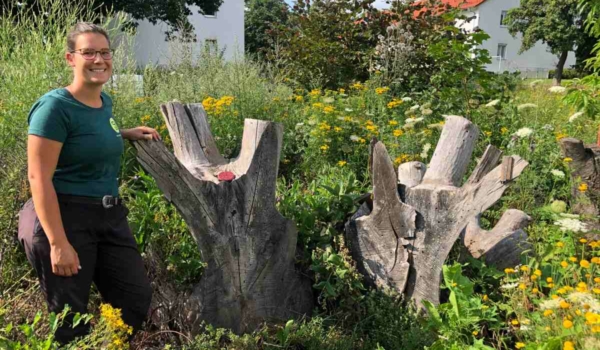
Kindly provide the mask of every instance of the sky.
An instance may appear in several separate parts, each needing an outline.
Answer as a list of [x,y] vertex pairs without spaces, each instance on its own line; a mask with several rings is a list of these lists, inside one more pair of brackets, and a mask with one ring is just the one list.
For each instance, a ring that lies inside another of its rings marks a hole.
[[[375,6],[376,7],[381,9],[382,8],[388,8],[386,7],[390,6],[385,3],[385,0],[376,0],[374,4]],[[285,0],[288,4],[292,5],[294,2],[294,0]]]

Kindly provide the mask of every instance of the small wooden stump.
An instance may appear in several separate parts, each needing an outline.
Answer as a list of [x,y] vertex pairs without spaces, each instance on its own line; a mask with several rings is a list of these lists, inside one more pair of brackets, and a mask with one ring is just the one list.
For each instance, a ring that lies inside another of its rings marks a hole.
[[520,262],[520,254],[529,247],[525,244],[526,234],[522,230],[530,217],[519,211],[513,210],[506,213],[496,228],[488,232],[480,229],[476,218],[500,199],[508,184],[521,174],[527,163],[518,156],[505,157],[501,165],[497,166],[502,152],[490,145],[466,183],[459,187],[466,172],[479,131],[477,127],[464,118],[449,115],[428,169],[420,162],[402,163],[398,169],[399,189],[396,180],[396,175],[385,146],[375,140],[371,144],[371,170],[373,185],[373,202],[372,209],[365,203],[346,225],[352,252],[359,268],[371,282],[377,286],[391,288],[400,293],[404,293],[420,307],[425,299],[438,305],[442,266],[454,244],[463,232],[468,240],[468,249],[476,256],[482,256],[491,264],[498,266],[513,266]]
[[229,328],[238,333],[253,331],[263,322],[282,321],[310,314],[313,304],[312,288],[309,280],[297,271],[294,265],[298,230],[293,222],[281,216],[275,207],[275,190],[283,130],[282,125],[246,118],[240,155],[234,159],[225,159],[219,153],[208,125],[206,113],[200,104],[185,105],[175,102],[160,106],[173,142],[175,156],[160,142],[140,141],[134,143],[140,163],[156,180],[159,187],[181,213],[197,243],[203,259],[207,264],[200,283],[196,286],[189,300],[172,300],[171,303],[185,303],[190,315],[186,315],[189,322],[205,321],[216,326]]
[[[574,184],[572,189],[572,193],[575,198],[579,199],[579,203],[575,204],[573,208],[573,212],[593,216],[599,215],[600,197],[600,145],[594,145],[592,144],[584,145],[583,141],[573,138],[564,138],[560,140],[560,146],[564,157],[573,159],[568,165],[571,170],[571,178]],[[578,187],[579,183],[585,183],[588,189],[584,192],[580,191]]]

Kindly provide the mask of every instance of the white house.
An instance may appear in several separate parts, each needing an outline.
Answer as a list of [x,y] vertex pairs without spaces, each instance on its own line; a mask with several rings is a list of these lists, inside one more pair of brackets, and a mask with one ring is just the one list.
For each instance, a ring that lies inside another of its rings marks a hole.
[[[520,0],[443,0],[441,1],[455,7],[459,6],[464,10],[466,15],[475,17],[472,21],[458,25],[468,30],[481,29],[491,36],[482,44],[482,48],[487,49],[492,57],[492,63],[485,67],[490,71],[498,72],[509,71],[520,71],[522,76],[543,78],[547,77],[549,70],[554,69],[558,61],[558,56],[551,53],[547,45],[540,42],[530,49],[520,54],[518,53],[521,46],[521,35],[514,38],[509,34],[507,27],[502,24],[504,18],[509,10],[520,6]],[[565,65],[565,69],[576,63],[574,52],[570,52]]]
[[[237,53],[244,53],[244,0],[224,0],[218,11],[211,15],[198,14],[198,7],[190,7],[192,14],[188,18],[194,29],[198,45],[196,45],[199,51],[203,44],[207,43],[214,47],[224,51],[225,58],[230,59]],[[147,19],[139,22],[134,44],[135,59],[140,66],[150,63],[161,65],[168,63],[169,57],[176,51],[174,44],[165,40],[165,33],[167,29],[167,24],[160,22],[153,26]]]

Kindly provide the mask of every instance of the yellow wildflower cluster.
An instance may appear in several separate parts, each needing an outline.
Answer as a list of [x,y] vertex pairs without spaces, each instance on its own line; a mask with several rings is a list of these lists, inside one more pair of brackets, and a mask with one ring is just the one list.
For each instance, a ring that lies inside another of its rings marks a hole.
[[403,104],[403,101],[399,99],[394,99],[387,104],[388,109],[393,109]]
[[554,135],[556,135],[556,140],[558,141],[566,137],[568,137],[568,135],[561,132],[558,132]]
[[202,104],[207,113],[215,116],[219,116],[223,114],[225,110],[225,108],[231,106],[234,100],[234,96],[223,96],[222,98],[216,99],[212,97],[208,97],[203,100]]
[[381,88],[376,88],[375,90],[376,94],[380,95],[384,94],[389,91],[389,87],[379,87]]
[[355,90],[366,90],[366,87],[362,84],[359,82],[357,82],[350,86],[350,87]]
[[145,115],[141,117],[140,120],[143,125],[145,125],[150,121],[151,117],[150,115]]
[[397,157],[394,161],[395,164],[397,165],[415,160],[416,158],[417,157],[406,154],[401,154],[401,155]]
[[313,89],[309,94],[310,96],[314,98],[320,96],[321,94],[321,90],[317,89]]
[[116,350],[125,349],[129,348],[127,341],[128,335],[131,335],[133,331],[132,327],[128,326],[121,318],[121,310],[114,308],[108,304],[102,304],[100,308],[101,318],[101,323],[106,327],[106,331],[110,336],[111,342],[108,344],[107,349]]

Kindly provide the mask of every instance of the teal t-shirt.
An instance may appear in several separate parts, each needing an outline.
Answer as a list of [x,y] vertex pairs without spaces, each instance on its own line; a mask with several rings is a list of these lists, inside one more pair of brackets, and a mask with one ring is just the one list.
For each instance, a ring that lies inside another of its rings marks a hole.
[[112,100],[106,93],[101,94],[103,106],[99,108],[90,107],[76,100],[66,88],[60,88],[49,92],[43,96],[33,105],[28,118],[29,128],[28,133],[63,143],[55,172],[53,176],[53,183],[57,193],[90,197],[102,197],[106,195],[118,196],[118,179],[120,168],[120,159],[123,153],[124,145],[119,129],[112,116]]

